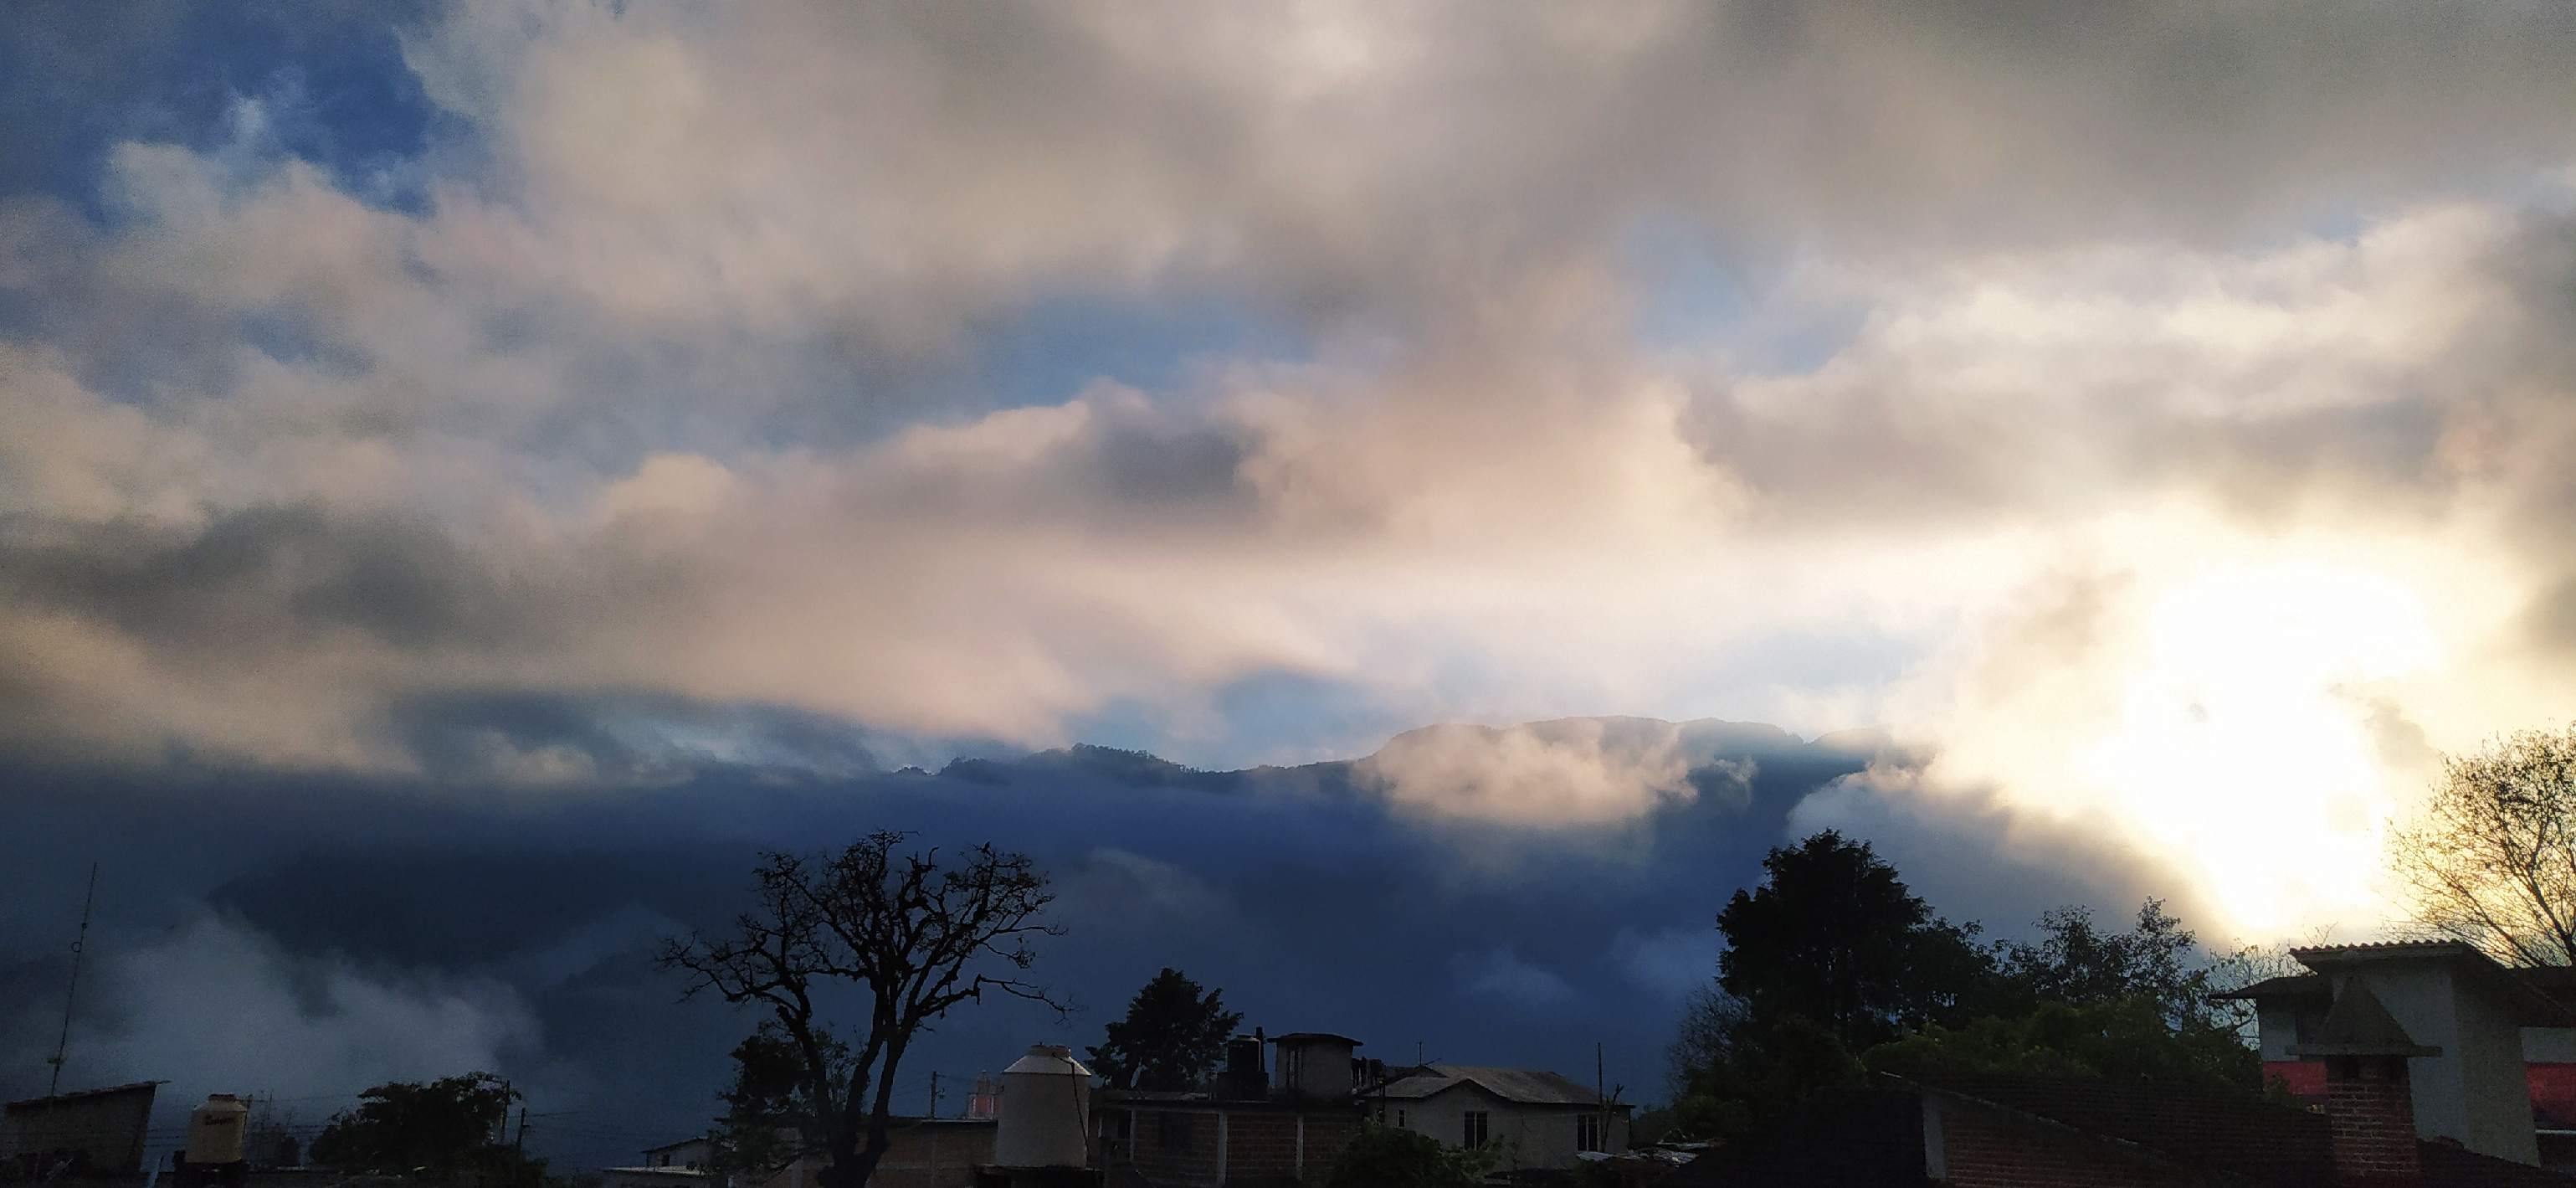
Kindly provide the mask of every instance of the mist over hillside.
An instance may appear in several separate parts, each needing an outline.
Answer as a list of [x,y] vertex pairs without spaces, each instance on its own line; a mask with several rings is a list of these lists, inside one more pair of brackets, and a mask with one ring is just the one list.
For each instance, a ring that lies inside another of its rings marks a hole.
[[641,1134],[691,1132],[709,1115],[729,1047],[755,1020],[714,1002],[677,1002],[678,983],[649,961],[657,937],[726,923],[759,850],[830,847],[879,827],[912,831],[921,845],[995,844],[1028,851],[1053,875],[1065,936],[1044,946],[1039,972],[1084,1008],[1069,1019],[1004,1001],[956,1014],[906,1064],[907,1102],[926,1106],[929,1072],[965,1079],[1037,1041],[1089,1044],[1139,984],[1168,964],[1223,990],[1252,1026],[1343,1030],[1379,1055],[1579,1069],[1597,1040],[1632,1101],[1662,1096],[1662,1049],[1682,997],[1713,974],[1713,913],[1775,843],[1832,824],[1872,837],[1944,910],[2013,927],[2051,904],[2082,898],[2116,909],[2155,887],[2151,873],[2008,841],[1989,811],[1894,802],[1845,777],[1911,760],[1868,731],[1805,739],[1759,723],[1575,717],[1503,728],[1446,724],[1405,732],[1368,756],[1299,765],[1202,772],[1135,751],[1083,746],[838,777],[713,763],[664,784],[546,791],[206,773],[177,788],[98,774],[16,771],[2,784],[13,810],[42,824],[0,840],[6,894],[7,1085],[20,1093],[50,1040],[61,947],[87,861],[103,863],[101,909],[67,1076],[82,1083],[168,1077],[173,1103],[232,1087],[306,1098],[318,1115],[372,1082],[489,1067],[510,1074],[537,1106],[619,1118],[615,1133],[569,1123],[530,1141],[567,1159],[622,1158]]

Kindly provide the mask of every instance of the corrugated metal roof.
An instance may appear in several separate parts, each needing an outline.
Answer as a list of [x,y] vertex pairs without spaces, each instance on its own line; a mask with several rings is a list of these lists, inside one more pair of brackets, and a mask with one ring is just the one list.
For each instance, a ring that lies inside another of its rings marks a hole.
[[2331,982],[2325,975],[2311,973],[2279,976],[2253,983],[2235,990],[2211,995],[2214,1000],[2258,1000],[2266,998],[2331,998]]
[[1432,1064],[1427,1070],[1393,1081],[1379,1091],[1362,1095],[1414,1099],[1427,1098],[1463,1083],[1472,1084],[1500,1098],[1521,1104],[1598,1105],[1602,1101],[1593,1089],[1551,1071],[1443,1064]]
[[5,1108],[10,1109],[32,1108],[44,1105],[49,1101],[62,1101],[141,1091],[150,1091],[168,1082],[161,1080],[152,1080],[91,1089],[60,1092],[49,1097],[41,1096],[7,1102]]

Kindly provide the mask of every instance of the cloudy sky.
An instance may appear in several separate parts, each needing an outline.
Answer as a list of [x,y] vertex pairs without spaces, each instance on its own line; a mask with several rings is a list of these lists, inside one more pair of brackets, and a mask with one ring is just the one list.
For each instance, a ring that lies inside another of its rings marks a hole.
[[[1765,845],[1825,823],[1874,836],[1960,913],[2023,920],[2050,896],[2170,895],[2210,931],[2259,940],[2380,920],[2376,831],[2445,753],[2576,710],[2576,11],[2556,2],[1367,4],[358,4],[100,5],[14,4],[0,25],[0,800],[15,821],[0,926],[18,989],[51,984],[88,860],[106,863],[127,935],[89,1044],[101,1076],[164,1065],[332,1091],[368,1070],[487,1060],[576,1087],[606,1076],[565,987],[602,985],[666,1013],[635,946],[708,910],[754,846],[883,824],[1022,838],[1069,879],[1068,910],[1106,939],[1143,912],[1220,912],[1313,959],[1393,963],[1422,996],[1594,1015],[1706,967],[1705,918]],[[1326,778],[1180,790],[1043,767],[969,791],[891,772],[1085,742],[1214,770],[1372,757]],[[1100,999],[1192,958],[1281,1015],[1302,983],[1212,940],[1158,956],[1133,936],[1091,945]],[[330,1076],[245,1071],[187,1005],[207,983],[266,1008],[278,1038],[341,1062]],[[1770,723],[1792,735],[1761,743],[1633,722],[1391,737],[1420,726],[1603,715]],[[1296,882],[1334,887],[1335,929],[1259,907]],[[1354,889],[1369,866],[1417,891],[1394,913]],[[520,893],[452,902],[437,870]],[[1651,1027],[1628,1035],[1632,1085],[1654,1077]],[[1335,958],[1349,917],[1392,924]]]

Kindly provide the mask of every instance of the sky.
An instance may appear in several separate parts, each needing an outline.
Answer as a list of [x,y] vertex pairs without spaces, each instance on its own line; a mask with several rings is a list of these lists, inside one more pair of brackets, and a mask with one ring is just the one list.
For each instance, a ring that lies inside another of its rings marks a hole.
[[[1442,1042],[1481,1063],[1576,1062],[1609,1017],[1627,1084],[1657,1082],[1659,1029],[1716,952],[1705,921],[1766,847],[1826,825],[1871,838],[1943,909],[2010,928],[2058,902],[2170,897],[2209,935],[2258,942],[2383,924],[2378,833],[2454,752],[2576,711],[2576,12],[2559,3],[1400,3],[944,5],[252,2],[135,7],[29,0],[0,17],[0,804],[0,946],[12,1091],[37,1070],[88,862],[107,870],[93,1016],[74,1030],[100,1079],[185,1069],[184,1087],[294,1083],[318,1111],[369,1076],[491,1064],[647,1130],[684,1121],[743,1021],[670,996],[638,957],[660,933],[721,921],[754,851],[891,825],[944,845],[1017,838],[1066,882],[1067,976],[1099,1005],[1177,963],[1294,1026]],[[951,1073],[999,1064],[1045,1021],[998,1015],[946,1040]],[[1264,777],[1177,783],[1074,743]],[[215,990],[261,1022],[219,1042]],[[1505,1035],[1435,1032],[1480,1002]],[[932,775],[967,755],[1012,775]],[[1382,995],[1335,996],[1357,966]]]

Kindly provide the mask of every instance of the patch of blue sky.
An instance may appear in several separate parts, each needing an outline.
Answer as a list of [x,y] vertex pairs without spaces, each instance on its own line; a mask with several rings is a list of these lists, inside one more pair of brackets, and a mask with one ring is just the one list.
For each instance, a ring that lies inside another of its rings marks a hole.
[[368,359],[342,344],[332,342],[316,328],[308,315],[289,309],[275,309],[237,318],[234,325],[241,340],[272,359],[291,366],[320,368],[340,375],[359,375],[369,367]]
[[1682,718],[1705,717],[1763,721],[1809,735],[1882,725],[1874,721],[1790,720],[1789,706],[1836,704],[1844,694],[1890,689],[1923,662],[1930,649],[1930,641],[1856,626],[1850,629],[1781,631],[1748,637],[1701,659],[1660,716]]
[[1735,370],[1758,375],[1796,375],[1819,368],[1857,338],[1867,311],[1850,306],[1802,304],[1783,291],[1794,262],[1781,251],[1729,242],[1705,225],[1667,214],[1637,219],[1621,238],[1621,265],[1636,287],[1637,303],[1630,330],[1642,348],[1654,353],[1721,353]]
[[1318,760],[1353,758],[1373,751],[1396,732],[1422,725],[1386,703],[1366,685],[1303,673],[1275,670],[1245,676],[1215,689],[1198,712],[1176,715],[1169,708],[1122,700],[1070,721],[1068,733],[1079,741],[1152,753],[1175,762],[1204,769],[1227,770],[1272,763],[1290,765]]
[[425,6],[412,0],[342,5],[245,2],[135,5],[23,0],[0,25],[0,143],[0,195],[51,194],[103,222],[115,216],[112,196],[103,191],[105,158],[119,142],[173,143],[201,151],[240,147],[242,104],[258,105],[263,149],[313,162],[353,195],[388,206],[416,211],[427,202],[416,171],[404,167],[428,145],[438,115],[402,58],[397,32]]
[[1137,296],[1065,289],[1039,297],[981,328],[975,338],[969,375],[991,408],[1061,404],[1095,382],[1109,381],[1157,394],[1187,390],[1214,370],[1241,361],[1276,362],[1309,358],[1314,347],[1304,328],[1233,295],[1202,290],[1163,291]]

